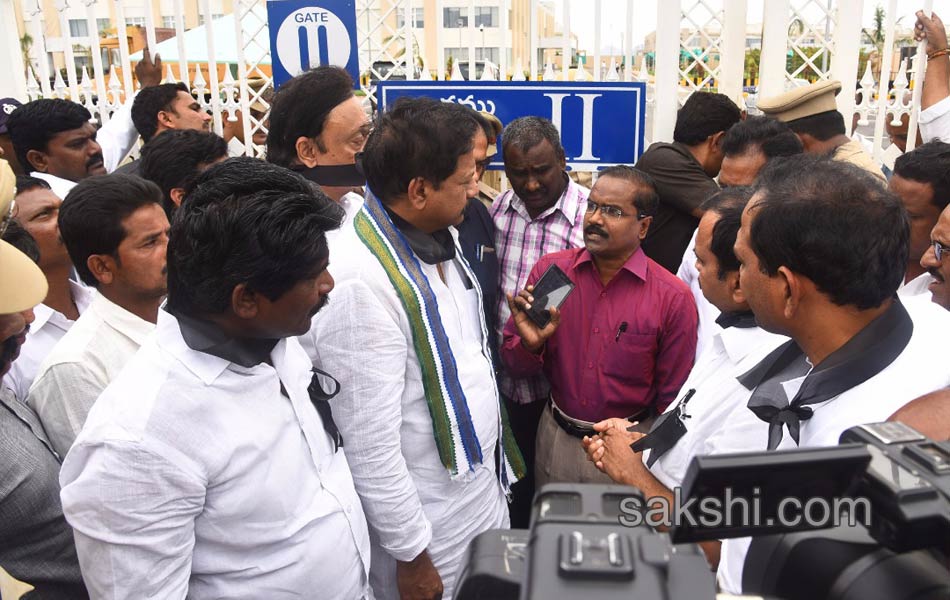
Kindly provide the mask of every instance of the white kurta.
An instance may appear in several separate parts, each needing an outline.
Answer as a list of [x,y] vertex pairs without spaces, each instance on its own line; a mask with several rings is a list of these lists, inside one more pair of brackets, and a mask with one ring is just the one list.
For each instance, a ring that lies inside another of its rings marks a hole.
[[[716,333],[703,355],[698,358],[675,402],[668,407],[666,412],[676,410],[688,390],[695,389],[695,393],[686,405],[686,413],[691,417],[684,422],[688,430],[677,443],[653,464],[650,470],[659,481],[671,489],[682,485],[687,469],[694,456],[710,454],[713,449],[709,442],[710,437],[724,427],[726,416],[738,406],[745,406],[751,393],[735,378],[751,369],[769,353],[789,339],[757,327],[741,328],[729,327]],[[733,429],[732,438],[736,446],[719,452],[755,451],[761,448],[752,447],[745,430]],[[751,430],[758,429],[758,423],[747,423]],[[649,457],[650,451],[642,454],[645,463]]]
[[[30,388],[39,370],[40,366],[53,349],[75,322],[44,304],[40,304],[34,308],[35,319],[17,358],[3,380],[16,394],[17,398],[25,402]],[[73,281],[68,281],[73,299],[80,315],[85,312],[92,300],[95,289]]]
[[60,478],[64,514],[75,532],[77,550],[85,581],[93,598],[232,599],[313,599],[354,600],[368,596],[369,539],[363,512],[351,478],[344,451],[335,449],[307,392],[311,377],[309,360],[294,338],[280,341],[270,354],[272,365],[262,362],[250,368],[187,347],[174,317],[160,310],[157,331],[97,401],[80,436],[64,461]]
[[926,109],[920,112],[918,122],[922,140],[926,142],[937,140],[950,143],[950,96],[943,99]]
[[[922,296],[901,299],[914,324],[914,331],[910,341],[899,357],[877,375],[826,402],[813,405],[814,413],[811,419],[801,422],[799,441],[797,445],[786,430],[777,450],[837,445],[842,432],[856,425],[885,421],[906,403],[927,393],[950,386],[950,372],[946,367],[946,358],[937,350],[950,338],[950,313]],[[745,557],[751,538],[724,539],[718,573],[723,591],[739,594]],[[754,441],[765,451],[768,441],[768,423],[760,420],[745,407],[739,407],[727,419],[728,426],[722,431],[722,443],[727,444],[736,428],[742,428],[747,431],[750,424],[758,426],[758,437]]]
[[461,478],[452,479],[440,460],[407,315],[383,268],[350,228],[333,242],[330,259],[336,283],[328,306],[315,317],[311,331],[300,339],[316,366],[336,377],[342,385],[339,395],[330,402],[343,437],[353,476],[370,524],[373,547],[371,581],[377,599],[398,598],[394,560],[408,561],[427,549],[443,580],[445,599],[452,596],[458,566],[471,539],[484,530],[509,527],[506,499],[495,471],[494,453],[499,434],[499,402],[490,358],[483,354],[478,297],[458,265],[458,258],[442,263],[446,280],[444,284],[435,266],[419,262],[437,299],[439,312],[453,355],[443,360],[454,360],[484,458],[483,463]]

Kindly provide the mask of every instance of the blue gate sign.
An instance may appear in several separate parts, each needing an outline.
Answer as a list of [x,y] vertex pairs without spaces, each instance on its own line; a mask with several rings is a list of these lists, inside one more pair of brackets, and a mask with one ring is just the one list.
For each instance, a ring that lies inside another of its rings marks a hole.
[[[574,170],[593,171],[617,164],[634,164],[644,150],[646,85],[641,82],[498,82],[484,81],[456,82],[414,81],[381,81],[377,89],[380,109],[384,110],[399,98],[424,96],[465,105],[477,110],[492,113],[505,125],[519,117],[533,115],[550,119],[560,132],[569,167]],[[504,168],[500,151],[490,168]]]
[[298,74],[321,65],[330,64],[345,68],[350,74],[354,82],[354,87],[359,87],[359,71],[356,30],[355,0],[268,0],[267,5],[273,76],[275,88]]

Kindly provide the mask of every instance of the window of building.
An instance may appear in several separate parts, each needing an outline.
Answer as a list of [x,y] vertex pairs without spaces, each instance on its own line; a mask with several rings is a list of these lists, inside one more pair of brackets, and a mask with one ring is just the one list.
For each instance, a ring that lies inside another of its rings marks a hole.
[[110,19],[106,18],[97,18],[96,20],[97,30],[100,35],[113,28]]
[[[424,8],[420,7],[413,7],[413,28],[424,28]],[[397,28],[403,28],[405,23],[404,11],[400,9],[397,12]]]
[[83,19],[68,19],[70,37],[87,37],[89,34],[87,21]]
[[[198,18],[198,22],[199,26],[204,25],[205,23],[205,17],[203,14],[199,14]],[[213,20],[217,20],[223,17],[225,15],[218,13],[214,13],[213,12],[212,17]]]
[[175,16],[162,15],[162,28],[170,28],[174,29],[176,26],[176,21]]
[[498,66],[500,54],[498,48],[475,48],[475,56],[476,60],[486,60]]
[[140,26],[144,27],[146,23],[145,22],[145,17],[126,17],[126,22],[127,26]]
[[468,13],[467,9],[456,7],[445,7],[443,10],[443,24],[445,28],[453,28],[468,27]]
[[444,58],[446,62],[451,57],[455,61],[468,61],[468,48],[460,48],[446,47],[444,50]]
[[498,7],[475,7],[475,27],[484,27],[489,28],[498,27]]

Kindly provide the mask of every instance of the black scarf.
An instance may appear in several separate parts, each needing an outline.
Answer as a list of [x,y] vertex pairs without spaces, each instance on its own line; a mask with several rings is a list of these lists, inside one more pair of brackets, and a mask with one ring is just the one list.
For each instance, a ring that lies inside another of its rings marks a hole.
[[453,259],[456,253],[455,241],[448,229],[442,230],[429,234],[419,229],[392,211],[384,204],[383,206],[394,225],[405,238],[412,251],[426,264],[433,265]]
[[754,315],[750,310],[741,311],[725,313],[721,313],[715,322],[724,329],[731,327],[743,329],[758,327]]
[[[768,451],[775,449],[782,440],[785,425],[792,437],[798,444],[801,421],[809,419],[813,416],[813,410],[809,405],[825,402],[877,375],[895,360],[905,349],[913,332],[913,323],[900,301],[895,296],[889,308],[809,372],[809,366],[803,352],[793,340],[784,344],[770,354],[752,369],[737,379],[747,389],[754,390],[747,406],[758,418],[769,423]],[[808,373],[796,395],[789,402],[781,383]]]
[[306,179],[321,186],[342,187],[362,187],[366,182],[360,163],[339,165],[307,167],[300,165],[291,168]]

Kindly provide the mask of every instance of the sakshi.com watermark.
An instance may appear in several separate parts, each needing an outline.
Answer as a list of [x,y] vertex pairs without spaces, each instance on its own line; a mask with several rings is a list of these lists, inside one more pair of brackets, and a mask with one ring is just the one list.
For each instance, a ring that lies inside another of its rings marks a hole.
[[760,488],[754,488],[752,495],[734,496],[731,489],[726,488],[723,497],[683,498],[681,487],[673,490],[673,500],[661,496],[644,499],[636,496],[625,497],[620,503],[619,524],[628,527],[637,527],[645,524],[654,527],[670,527],[686,525],[693,527],[714,528],[739,526],[800,527],[819,528],[862,525],[870,527],[871,502],[865,497],[852,498],[848,497],[834,498],[815,497],[807,499],[789,496],[778,501],[774,514],[763,514],[763,505]]

